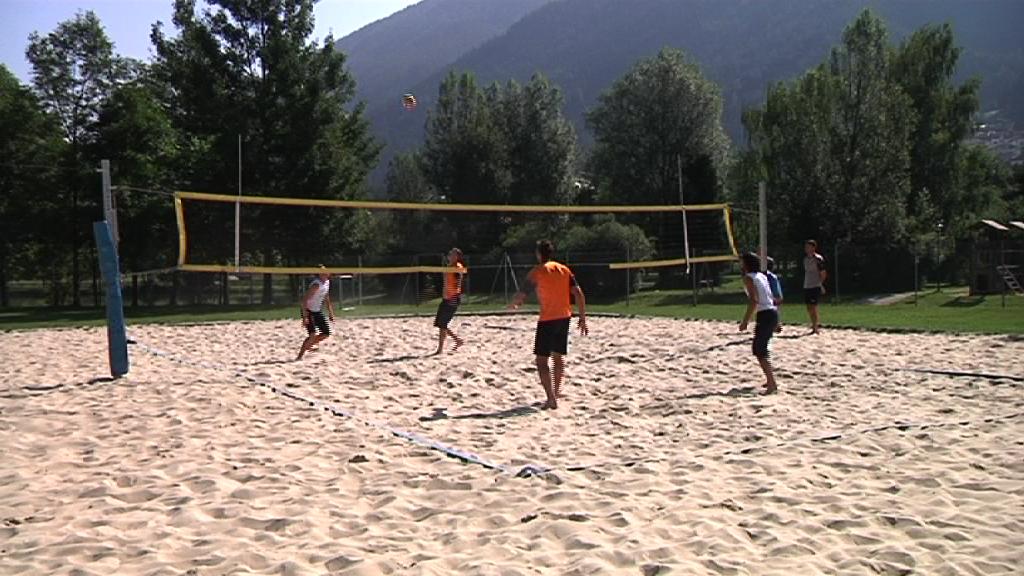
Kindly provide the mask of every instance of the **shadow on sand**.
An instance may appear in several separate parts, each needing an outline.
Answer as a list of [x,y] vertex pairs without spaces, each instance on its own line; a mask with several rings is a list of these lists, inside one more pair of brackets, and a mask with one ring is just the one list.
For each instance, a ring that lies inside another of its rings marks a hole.
[[542,403],[529,404],[492,412],[481,412],[456,415],[449,415],[445,412],[446,408],[434,408],[434,412],[428,416],[419,417],[419,421],[455,420],[470,419],[505,419],[529,415],[541,412],[540,407]]
[[431,354],[405,355],[396,357],[384,358],[379,358],[368,360],[367,363],[395,363],[428,358],[435,356],[432,352]]

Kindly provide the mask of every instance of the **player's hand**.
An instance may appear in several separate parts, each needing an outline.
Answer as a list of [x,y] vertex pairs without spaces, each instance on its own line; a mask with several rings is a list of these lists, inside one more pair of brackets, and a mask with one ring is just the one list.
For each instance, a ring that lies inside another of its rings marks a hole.
[[739,327],[739,331],[742,332],[746,332],[748,327],[748,322],[745,321],[740,323]]
[[589,332],[586,320],[584,317],[580,317],[578,321],[578,327],[580,332],[583,336],[587,336]]
[[335,321],[335,317],[332,313],[330,316],[329,314],[329,319],[331,323],[334,323]]
[[826,289],[824,285],[823,285],[819,288],[821,288],[821,295],[825,295],[826,293]]
[[510,310],[517,310],[520,306],[520,305],[514,302],[512,302],[507,305],[507,309]]

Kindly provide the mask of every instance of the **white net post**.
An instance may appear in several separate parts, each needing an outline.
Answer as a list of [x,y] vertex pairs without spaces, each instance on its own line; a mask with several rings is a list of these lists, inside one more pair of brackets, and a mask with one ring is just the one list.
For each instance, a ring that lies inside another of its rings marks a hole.
[[234,240],[234,263],[235,271],[238,272],[240,268],[240,212],[242,189],[242,147],[241,136],[239,133],[238,138],[238,198],[235,203],[235,217]]
[[683,187],[683,180],[681,168],[681,155],[677,155],[677,170],[679,194],[680,204],[683,208],[682,214],[683,218],[684,252],[684,257],[686,261],[686,272],[690,275],[691,269],[689,242],[687,218],[685,207],[685,203]]
[[118,252],[119,244],[119,239],[116,204],[112,191],[110,167],[110,161],[106,159],[101,160],[99,172],[101,173],[102,193],[104,218],[110,225],[115,252]]
[[758,202],[759,224],[759,255],[761,263],[761,268],[763,272],[767,272],[767,211],[766,188],[766,183],[762,180],[758,185]]

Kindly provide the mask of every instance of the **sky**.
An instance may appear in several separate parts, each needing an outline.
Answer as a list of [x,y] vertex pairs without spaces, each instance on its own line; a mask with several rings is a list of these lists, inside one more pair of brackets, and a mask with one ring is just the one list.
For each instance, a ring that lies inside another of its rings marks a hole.
[[[143,60],[150,60],[152,48],[149,39],[151,24],[161,20],[170,36],[174,31],[172,22],[173,0],[0,0],[0,61],[24,82],[29,83],[31,79],[31,68],[24,55],[29,36],[33,31],[44,35],[54,30],[59,22],[73,18],[76,12],[91,10],[96,13],[119,54]],[[315,27],[314,36],[318,41],[331,32],[336,39],[414,4],[420,0],[320,0],[315,7]]]

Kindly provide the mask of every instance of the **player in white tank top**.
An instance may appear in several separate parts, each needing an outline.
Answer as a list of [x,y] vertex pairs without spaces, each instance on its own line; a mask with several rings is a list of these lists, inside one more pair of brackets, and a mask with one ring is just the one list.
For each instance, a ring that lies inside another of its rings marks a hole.
[[776,392],[777,388],[769,353],[768,345],[778,323],[778,314],[766,276],[760,272],[760,259],[756,253],[746,253],[741,258],[744,285],[748,296],[748,305],[743,319],[740,325],[740,330],[745,332],[752,316],[756,313],[756,321],[753,345],[753,352],[759,363],[766,378],[765,389],[768,394]]
[[326,301],[330,321],[334,322],[334,309],[329,295],[330,287],[330,277],[324,266],[320,266],[318,277],[304,293],[301,303],[303,327],[307,330],[307,336],[301,346],[296,360],[301,360],[305,353],[327,338],[331,335],[330,326],[322,311],[323,305]]

